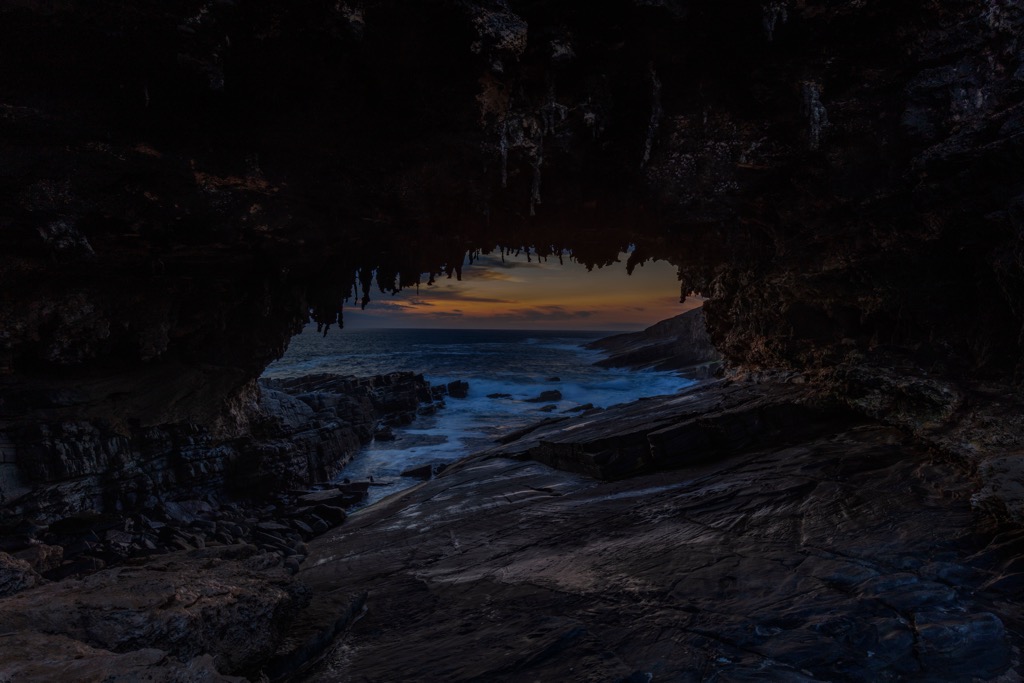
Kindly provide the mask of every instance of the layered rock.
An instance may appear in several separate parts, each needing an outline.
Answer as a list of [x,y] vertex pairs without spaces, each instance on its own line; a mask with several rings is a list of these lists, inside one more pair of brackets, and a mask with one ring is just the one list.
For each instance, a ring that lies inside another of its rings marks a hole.
[[126,511],[143,509],[166,501],[203,499],[213,501],[233,497],[252,497],[326,481],[335,475],[363,444],[370,442],[382,418],[397,424],[411,421],[422,403],[433,403],[429,386],[421,377],[408,372],[362,379],[325,375],[289,380],[264,381],[249,392],[248,401],[229,406],[212,425],[181,423],[123,431],[103,423],[81,421],[22,425],[5,431],[9,451],[17,457],[6,466],[17,471],[21,488],[0,487],[0,508],[7,517],[31,516],[43,522],[85,510]]
[[649,368],[659,370],[678,370],[685,376],[703,379],[713,376],[720,367],[722,356],[714,347],[708,334],[702,308],[696,308],[673,318],[657,323],[640,332],[621,334],[591,342],[586,347],[605,352],[608,356],[595,364],[604,367],[620,367]]
[[[972,507],[977,482],[966,469],[918,449],[906,434],[819,399],[806,384],[723,383],[674,398],[654,399],[608,411],[599,417],[606,434],[595,434],[595,425],[552,424],[516,441],[451,466],[435,478],[354,515],[347,525],[312,545],[311,560],[298,575],[318,595],[366,591],[366,615],[338,638],[306,681],[331,681],[353,676],[385,680],[687,680],[715,677],[725,680],[1000,680],[1019,671],[1020,576],[1017,570],[1020,529],[1002,529]],[[646,474],[606,483],[563,470],[584,470],[613,446],[621,459],[639,449]],[[297,616],[297,628],[312,635],[330,629],[330,613],[307,609]],[[549,458],[548,444],[560,445],[564,454],[556,461]],[[295,643],[278,656],[294,662]]]
[[82,579],[55,583],[8,598],[0,606],[5,627],[5,645],[0,656],[0,674],[15,680],[46,680],[57,673],[91,681],[99,669],[106,681],[110,676],[145,677],[149,680],[249,680],[222,676],[217,672],[255,675],[282,637],[281,629],[293,613],[308,602],[307,591],[250,546],[225,546],[165,556],[140,567],[113,568]]

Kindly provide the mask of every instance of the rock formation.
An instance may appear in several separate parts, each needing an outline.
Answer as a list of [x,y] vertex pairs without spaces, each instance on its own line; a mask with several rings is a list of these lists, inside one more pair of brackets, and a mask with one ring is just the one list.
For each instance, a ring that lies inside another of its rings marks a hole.
[[697,308],[672,318],[658,323],[640,332],[622,334],[598,340],[587,345],[588,348],[604,351],[608,356],[595,364],[604,367],[623,367],[650,368],[658,370],[676,370],[685,376],[704,379],[714,375],[721,365],[722,356],[713,345],[707,331],[702,308]]
[[[510,0],[330,3],[18,0],[0,10],[0,288],[0,509],[8,527],[0,560],[3,624],[2,675],[19,680],[143,673],[167,680],[286,674],[326,647],[368,605],[369,612],[312,675],[326,681],[349,666],[388,680],[427,668],[438,678],[746,679],[766,670],[788,680],[1019,676],[1019,589],[1014,556],[1024,507],[1021,383],[1024,318],[1024,175],[1021,167],[1024,9],[998,0],[891,2],[621,0],[608,5]],[[305,483],[330,474],[342,452],[375,433],[372,393],[350,400],[253,382],[307,319],[332,329],[346,301],[370,304],[372,281],[384,292],[439,276],[459,277],[466,253],[534,247],[539,254],[604,266],[632,244],[627,270],[655,256],[679,266],[681,293],[701,292],[710,340],[734,370],[700,398],[636,406],[606,418],[558,416],[398,497],[316,545],[298,577],[318,595],[308,605],[293,578],[261,595],[279,570],[181,548],[181,586],[161,566],[104,569],[75,584],[40,578],[69,560],[32,542],[38,525],[86,509],[135,515],[160,496],[200,501],[228,484]],[[155,603],[124,593],[110,612],[96,601],[121,582],[160,586]],[[249,606],[265,626],[247,640]],[[31,656],[42,649],[65,658],[55,666]],[[224,617],[217,628],[202,625],[209,611]]]

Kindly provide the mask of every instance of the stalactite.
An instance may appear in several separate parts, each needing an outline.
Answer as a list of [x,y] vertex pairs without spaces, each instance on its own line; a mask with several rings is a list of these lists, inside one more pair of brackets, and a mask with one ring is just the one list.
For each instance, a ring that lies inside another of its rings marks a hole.
[[537,141],[537,146],[532,165],[533,169],[533,176],[530,201],[529,216],[536,216],[536,205],[541,204],[541,166],[543,162],[543,139],[541,135]]
[[762,22],[765,36],[769,43],[773,41],[777,27],[784,24],[788,21],[788,11],[786,5],[781,2],[770,2],[762,7]]
[[808,81],[802,83],[803,113],[807,117],[808,127],[808,142],[810,150],[819,150],[824,130],[829,124],[827,110],[820,100],[822,87],[820,83]]
[[661,99],[661,92],[662,84],[656,73],[654,66],[650,64],[650,74],[652,86],[651,99],[651,112],[641,165],[641,169],[649,162],[654,140],[660,125],[660,121],[663,113]]
[[557,124],[564,122],[568,114],[568,108],[564,105],[559,104],[556,99],[554,83],[550,83],[548,90],[547,98],[541,110],[542,135],[549,135],[555,133]]
[[501,187],[506,189],[508,177],[508,122],[507,116],[502,119],[500,130],[499,144],[501,163]]
[[373,269],[368,267],[364,267],[360,270],[359,277],[362,292],[361,307],[363,310],[370,301],[370,297],[369,293],[371,284],[373,277]]

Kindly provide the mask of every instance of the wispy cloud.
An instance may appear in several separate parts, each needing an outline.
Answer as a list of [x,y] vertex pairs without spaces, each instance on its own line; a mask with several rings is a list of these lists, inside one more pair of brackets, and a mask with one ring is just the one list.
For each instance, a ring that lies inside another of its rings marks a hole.
[[518,309],[506,312],[494,314],[493,318],[504,320],[538,321],[571,320],[587,319],[598,312],[591,310],[570,310],[562,306],[554,305],[546,305],[546,306]]

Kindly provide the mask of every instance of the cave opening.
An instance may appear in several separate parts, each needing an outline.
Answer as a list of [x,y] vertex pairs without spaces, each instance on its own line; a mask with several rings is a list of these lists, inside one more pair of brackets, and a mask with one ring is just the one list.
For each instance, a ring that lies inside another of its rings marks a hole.
[[[669,261],[648,259],[633,245],[604,262],[584,263],[569,249],[499,248],[489,252],[471,251],[403,287],[403,273],[364,268],[357,271],[343,311],[338,311],[339,330],[321,319],[305,324],[282,357],[265,368],[261,381],[264,391],[310,389],[328,384],[331,377],[356,377],[379,384],[404,372],[424,379],[417,396],[423,404],[397,418],[391,415],[376,423],[350,461],[334,475],[334,481],[373,480],[363,504],[370,504],[416,483],[416,474],[435,473],[464,456],[483,450],[540,420],[551,422],[599,412],[611,406],[653,396],[673,394],[693,384],[699,359],[689,358],[688,373],[668,362],[672,336],[704,303],[699,295],[680,296],[680,273]],[[625,358],[631,343],[640,347],[637,358]],[[380,386],[380,396],[393,391]]]

